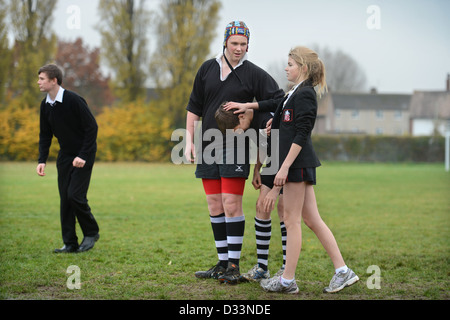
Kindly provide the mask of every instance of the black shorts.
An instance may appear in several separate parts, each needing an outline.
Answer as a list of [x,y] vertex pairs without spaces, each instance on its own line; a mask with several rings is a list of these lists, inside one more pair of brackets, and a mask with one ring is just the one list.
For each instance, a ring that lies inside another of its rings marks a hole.
[[228,178],[243,178],[247,179],[249,175],[250,171],[250,164],[215,164],[217,163],[210,164],[202,163],[197,165],[195,174],[197,178],[208,179],[220,179],[221,177]]
[[[316,185],[316,168],[290,168],[288,174],[286,182],[306,182],[313,185]],[[264,168],[261,173],[261,180],[262,184],[272,189],[274,185],[274,181],[275,175],[264,175]]]
[[290,168],[288,174],[288,178],[287,176],[286,182],[306,182],[313,185],[316,185],[316,168]]
[[266,174],[268,170],[267,169],[266,167],[263,167],[261,171],[261,183],[271,189],[273,188],[274,184],[275,175],[271,174]]
[[[269,188],[272,189],[274,185],[274,181],[275,175],[265,175],[261,174],[261,181],[262,185],[264,185]],[[281,195],[283,193],[283,189],[281,189],[280,192]]]

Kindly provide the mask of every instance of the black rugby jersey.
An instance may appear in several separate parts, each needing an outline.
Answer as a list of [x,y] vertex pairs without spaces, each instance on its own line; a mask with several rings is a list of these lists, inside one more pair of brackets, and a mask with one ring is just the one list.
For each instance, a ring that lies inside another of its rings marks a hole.
[[[257,101],[280,98],[284,96],[284,92],[278,86],[275,80],[265,71],[248,60],[244,61],[242,65],[233,70],[223,82],[220,78],[220,68],[219,64],[215,58],[205,61],[198,71],[194,81],[193,88],[186,110],[202,117],[202,134],[207,130],[213,128],[218,128],[214,115],[219,106],[226,101],[230,101],[243,103]],[[202,146],[202,150],[211,142],[203,141]],[[237,73],[238,77],[233,73]]]

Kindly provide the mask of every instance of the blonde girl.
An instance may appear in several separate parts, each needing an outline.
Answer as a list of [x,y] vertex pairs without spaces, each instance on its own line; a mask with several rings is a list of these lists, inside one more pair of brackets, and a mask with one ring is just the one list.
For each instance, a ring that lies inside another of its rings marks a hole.
[[286,264],[283,274],[260,282],[263,289],[267,291],[291,293],[298,293],[299,290],[295,280],[295,273],[302,245],[301,226],[301,219],[315,233],[333,262],[335,273],[329,285],[323,292],[337,292],[359,280],[358,276],[346,266],[335,239],[332,233],[320,216],[313,187],[316,183],[316,168],[321,165],[312,145],[311,136],[317,114],[317,100],[315,88],[317,88],[317,94],[322,95],[327,89],[325,67],[316,52],[308,48],[299,46],[292,49],[288,56],[288,64],[285,70],[289,81],[293,83],[293,88],[281,99],[276,99],[244,104],[229,103],[227,108],[239,109],[237,112],[250,108],[262,111],[275,111],[271,130],[279,129],[279,169],[273,184],[278,187],[283,187],[284,215],[284,221],[287,231]]

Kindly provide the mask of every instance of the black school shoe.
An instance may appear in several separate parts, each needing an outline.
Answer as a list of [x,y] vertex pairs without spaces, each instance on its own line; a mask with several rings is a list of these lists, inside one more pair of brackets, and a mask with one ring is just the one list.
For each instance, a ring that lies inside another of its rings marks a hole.
[[54,253],[72,253],[77,252],[78,248],[79,248],[78,245],[65,245],[61,248],[57,249],[54,250]]
[[228,262],[228,267],[223,275],[218,278],[219,282],[222,283],[230,284],[234,285],[239,283],[240,275],[240,273],[239,266],[231,262]]
[[78,252],[84,252],[89,250],[93,248],[95,244],[96,240],[97,242],[100,236],[98,234],[92,237],[84,237],[83,241],[82,242],[77,251]]

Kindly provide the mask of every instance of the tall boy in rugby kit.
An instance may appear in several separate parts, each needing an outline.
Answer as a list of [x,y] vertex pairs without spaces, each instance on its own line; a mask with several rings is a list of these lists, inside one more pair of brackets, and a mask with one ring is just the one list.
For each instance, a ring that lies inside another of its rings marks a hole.
[[[193,140],[195,123],[202,118],[202,137],[208,129],[218,129],[215,117],[215,112],[224,101],[231,101],[250,102],[254,100],[275,99],[285,95],[275,81],[269,74],[254,64],[247,60],[247,55],[250,32],[245,23],[241,21],[232,21],[225,30],[223,53],[203,63],[196,76],[187,109],[187,115],[186,128],[190,138],[185,153],[188,160],[194,161],[192,156],[196,157],[196,152],[204,154],[205,148],[210,147],[211,141],[202,141],[199,150],[195,150]],[[199,156],[195,176],[201,179],[204,187],[219,262],[207,271],[198,271],[195,275],[200,278],[214,278],[226,283],[237,283],[240,275],[239,268],[239,263],[245,226],[245,219],[242,207],[242,198],[245,185],[245,181],[248,177],[250,165],[232,164],[222,164],[218,161],[204,161]]]

